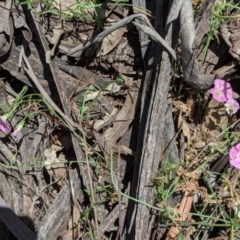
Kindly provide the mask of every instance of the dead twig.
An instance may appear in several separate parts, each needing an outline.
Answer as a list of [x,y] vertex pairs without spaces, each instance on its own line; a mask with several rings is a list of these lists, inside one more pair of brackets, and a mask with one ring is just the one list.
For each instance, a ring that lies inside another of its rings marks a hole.
[[68,54],[66,55],[70,56],[91,46],[94,44],[101,43],[104,38],[114,31],[120,28],[136,19],[142,20],[147,26],[142,26],[138,23],[134,22],[134,24],[155,41],[163,46],[170,54],[173,58],[174,59],[176,59],[176,54],[175,52],[169,45],[157,32],[153,27],[147,18],[144,14],[134,14],[132,15],[124,18],[119,21],[118,22],[102,32],[92,40],[88,41],[85,43],[77,46],[70,50]]
[[33,70],[24,52],[23,53],[23,59],[27,67],[28,68],[24,68],[24,69],[28,75],[32,80],[44,98],[53,109],[64,119],[69,126],[72,131],[79,128],[79,126],[75,123],[61,111],[61,110],[55,103],[51,98],[46,91],[39,82],[39,81],[35,75]]

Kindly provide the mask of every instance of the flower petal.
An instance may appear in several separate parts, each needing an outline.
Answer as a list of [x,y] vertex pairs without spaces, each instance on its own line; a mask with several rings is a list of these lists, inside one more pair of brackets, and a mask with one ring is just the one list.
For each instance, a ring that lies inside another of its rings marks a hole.
[[225,82],[224,85],[224,91],[223,89],[224,95],[225,95],[227,99],[232,99],[233,97],[233,93],[232,88],[230,84],[231,83]]
[[231,115],[236,113],[239,109],[239,103],[234,99],[230,99],[225,103],[226,111],[229,112],[227,113]]
[[224,86],[225,80],[219,79],[215,79],[214,82],[214,88],[220,88],[221,89],[222,88],[223,90]]
[[238,169],[240,169],[240,160],[238,159],[230,159],[230,164],[234,167]]
[[238,143],[238,144],[232,147],[229,152],[229,161],[232,166],[238,169],[240,169],[240,143]]
[[10,131],[10,127],[9,126],[3,117],[0,117],[0,131],[1,131],[6,134],[8,134]]
[[232,147],[229,152],[230,159],[234,159],[238,156],[236,155],[240,152],[234,147]]
[[13,137],[17,137],[19,133],[19,131],[18,130],[14,130],[11,134]]
[[232,99],[233,94],[231,84],[221,79],[215,79],[214,82],[214,86],[210,91],[214,99],[219,102],[225,102],[229,99]]

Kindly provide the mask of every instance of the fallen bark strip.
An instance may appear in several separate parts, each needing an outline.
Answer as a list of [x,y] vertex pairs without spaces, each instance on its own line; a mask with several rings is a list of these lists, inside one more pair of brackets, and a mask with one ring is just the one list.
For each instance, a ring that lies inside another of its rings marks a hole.
[[8,207],[6,203],[0,195],[0,221],[6,225],[6,226],[15,237],[19,240],[35,240],[36,238],[35,234],[25,225],[13,211],[12,209]]
[[80,187],[81,185],[81,181],[76,170],[72,172],[71,170],[70,175],[69,182],[66,183],[62,190],[57,197],[54,203],[49,210],[42,221],[38,230],[38,236],[37,240],[44,240],[57,239],[66,229],[70,218],[72,213],[73,206],[75,201],[81,203],[82,203],[84,199],[84,195]]
[[101,148],[105,149],[106,152],[109,156],[113,149],[116,151],[117,142],[127,131],[134,118],[135,111],[137,103],[138,93],[133,91],[127,94],[126,99],[122,108],[117,114],[117,115],[113,123],[113,126],[107,129],[104,133],[102,137],[103,141],[98,144],[102,144]]
[[[150,58],[148,65],[150,70],[146,74],[147,77],[144,84],[147,84],[146,90],[148,90],[145,97],[142,112],[138,146],[133,178],[131,189],[131,196],[143,202],[153,205],[154,199],[151,177],[156,176],[160,161],[161,146],[163,146],[164,137],[163,133],[167,103],[167,97],[169,89],[169,85],[171,78],[171,60],[167,51],[162,50],[153,43],[151,51],[151,58],[155,60],[156,67]],[[151,226],[150,222],[151,216],[151,209],[144,205],[131,201],[129,203],[128,213],[125,225],[125,234],[124,239],[150,239],[151,233]],[[172,33],[172,23],[170,23],[166,29],[164,26],[159,27],[158,31],[165,28],[166,35],[165,39],[171,47]],[[159,2],[156,10],[161,16],[164,10],[163,7]]]
[[[153,44],[152,51],[150,54],[147,71],[142,94],[142,102],[140,132],[135,166],[133,180],[131,188],[131,195],[138,200],[149,204],[153,204],[153,193],[151,177],[154,177],[159,166],[161,148],[164,141],[164,136],[163,132],[164,126],[164,120],[166,108],[166,102],[170,77],[171,62],[167,52],[163,51]],[[162,37],[165,29],[167,30],[165,41],[174,48],[178,38],[179,30],[175,20],[180,18],[182,63],[184,74],[184,80],[197,89],[205,89],[211,86],[214,76],[210,74],[202,74],[199,66],[193,53],[195,33],[193,17],[193,12],[190,0],[182,1],[176,1],[174,0],[170,2],[164,1],[160,3],[156,1],[152,4],[156,4],[156,10],[155,26]],[[125,224],[125,231],[123,234],[124,239],[149,239],[151,234],[151,227],[150,223],[151,215],[151,210],[144,205],[140,205],[135,202],[130,201],[128,211],[128,217]],[[144,31],[148,29],[139,25],[139,23],[134,23],[136,26]],[[171,6],[168,16],[166,14],[166,9]],[[167,24],[164,26],[164,22]]]
[[[92,176],[93,176],[92,171],[90,167],[88,156],[88,151],[86,145],[86,141],[83,130],[82,131],[81,123],[74,123],[71,118],[72,105],[69,98],[68,99],[66,89],[64,86],[64,82],[58,72],[54,61],[45,59],[45,63],[49,62],[49,67],[61,101],[65,114],[61,115],[67,121],[66,122],[70,123],[71,135],[72,140],[74,149],[76,156],[79,161],[86,160],[86,163],[79,163],[80,174],[82,175],[83,179],[83,183],[91,195],[91,202],[93,206],[95,225],[96,225],[97,233],[100,233],[98,229],[98,219],[95,204],[96,203],[95,198],[93,187]],[[48,45],[44,36],[42,28],[40,19],[38,14],[25,9],[25,15],[29,20],[30,23],[29,28],[34,32],[42,46],[42,49],[46,57],[49,50]],[[75,135],[76,131],[79,131],[83,138],[83,141],[85,145],[85,154],[80,147],[80,141],[79,136]],[[100,236],[98,234],[97,239],[100,239]],[[62,110],[58,110],[58,114]],[[55,104],[51,101],[50,101],[53,105]],[[38,10],[41,11],[41,9]]]
[[[84,133],[83,132],[76,123],[65,114],[61,111],[61,110],[53,101],[41,85],[37,79],[30,64],[29,63],[25,54],[25,52],[23,55],[24,61],[26,64],[27,68],[24,69],[31,78],[36,85],[38,89],[43,96],[53,109],[69,124],[68,126],[71,131],[74,132],[74,129],[78,129],[81,130],[83,137],[84,135]],[[83,158],[82,156],[83,154],[78,143],[78,141],[72,133],[72,138],[73,144],[77,158],[79,160]],[[85,166],[86,175],[83,176],[85,177],[84,180],[85,182],[88,187],[91,191],[92,194],[93,192],[93,188],[91,185],[91,178],[89,175],[90,168],[88,165],[86,168]],[[69,112],[69,106],[68,109],[65,111]],[[49,238],[46,239],[55,239],[51,237]],[[43,239],[45,238],[41,238],[39,239]],[[80,187],[80,186],[81,185],[77,186]]]
[[[69,106],[71,106],[69,100],[66,95],[66,91],[59,75],[56,67],[54,61],[50,61],[49,64],[49,68],[50,68],[53,79],[59,94],[60,100],[64,109],[64,112],[67,118],[70,119],[71,109]],[[30,25],[31,29],[36,35],[39,40],[39,41],[42,46],[44,52],[45,58],[48,50],[49,50],[48,45],[47,43],[40,25],[40,20],[37,14],[33,14],[35,13],[28,11],[25,11],[26,17],[29,17]],[[45,59],[46,63],[47,65],[47,59]],[[70,120],[66,121],[69,122],[69,121]]]
[[[149,37],[142,31],[139,32],[140,48],[141,46],[142,59],[145,59],[145,56],[148,46]],[[148,8],[146,6],[147,4],[145,0],[134,0],[132,1],[133,5],[133,9],[134,13],[137,13],[143,9],[144,10]],[[135,20],[135,22],[140,23],[140,20]],[[145,69],[145,65],[144,63],[144,67]]]
[[78,126],[78,125],[71,120],[73,119],[71,119],[67,116],[62,111],[55,103],[51,98],[46,91],[42,86],[35,75],[33,70],[24,52],[23,54],[23,58],[25,63],[27,67],[25,70],[28,75],[32,80],[35,84],[38,89],[43,96],[44,98],[48,103],[69,125],[68,127],[73,130],[75,127],[77,130]]

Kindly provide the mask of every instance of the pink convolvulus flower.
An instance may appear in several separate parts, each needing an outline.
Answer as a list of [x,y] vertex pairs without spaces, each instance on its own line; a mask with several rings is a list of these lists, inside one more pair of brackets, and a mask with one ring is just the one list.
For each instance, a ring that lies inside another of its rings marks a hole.
[[232,99],[233,94],[231,85],[230,84],[224,80],[220,79],[215,79],[214,82],[214,86],[210,91],[214,99],[219,102],[225,102],[229,99]]
[[10,134],[14,137],[17,137],[20,131],[16,129],[17,130],[15,130]]
[[228,99],[224,105],[225,105],[227,113],[230,115],[235,114],[239,109],[239,104],[236,100],[232,99]]
[[13,137],[17,137],[19,133],[23,127],[25,123],[25,121],[23,120],[21,121],[20,121],[15,129],[11,134]]
[[8,116],[9,115],[2,115],[4,116],[0,116],[0,131],[1,131],[6,134],[8,134],[10,132],[10,128],[6,120],[7,120]]
[[231,148],[229,152],[229,158],[230,164],[234,167],[238,169],[240,169],[240,143],[236,145]]

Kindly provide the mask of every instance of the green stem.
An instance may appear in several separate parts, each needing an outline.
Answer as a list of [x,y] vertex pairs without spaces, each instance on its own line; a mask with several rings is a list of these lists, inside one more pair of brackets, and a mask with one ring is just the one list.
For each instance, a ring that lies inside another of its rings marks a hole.
[[212,9],[212,12],[216,17],[224,19],[229,19],[240,18],[240,14],[235,15],[231,16],[227,15],[221,15],[217,12],[220,12],[218,11],[219,7],[230,7],[234,9],[240,10],[240,7],[238,7],[234,5],[226,3],[225,4],[223,3],[218,3],[214,5]]

